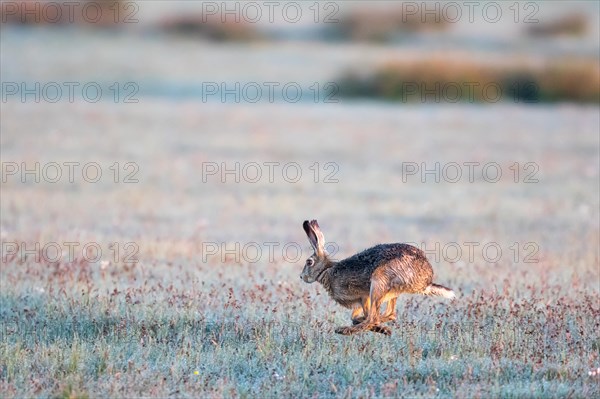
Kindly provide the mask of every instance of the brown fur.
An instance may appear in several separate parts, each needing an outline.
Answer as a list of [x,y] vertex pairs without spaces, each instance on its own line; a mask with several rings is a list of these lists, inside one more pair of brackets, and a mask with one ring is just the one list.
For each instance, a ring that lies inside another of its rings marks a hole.
[[[303,227],[314,250],[313,255],[307,259],[301,278],[308,283],[319,281],[336,302],[345,307],[352,309],[352,326],[338,328],[335,332],[347,335],[368,330],[390,335],[392,330],[380,324],[396,319],[395,305],[398,296],[403,293],[407,293],[442,296],[454,299],[454,292],[450,289],[433,283],[433,270],[423,251],[411,245],[398,243],[390,244],[380,244],[338,262],[331,260],[324,249],[325,240],[316,220],[303,222]],[[381,307],[386,304],[384,314],[380,313]]]

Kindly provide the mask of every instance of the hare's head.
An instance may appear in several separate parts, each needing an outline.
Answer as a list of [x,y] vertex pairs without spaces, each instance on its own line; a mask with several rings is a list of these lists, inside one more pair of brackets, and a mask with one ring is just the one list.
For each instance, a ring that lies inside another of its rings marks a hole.
[[322,273],[333,265],[324,248],[325,242],[323,235],[316,220],[309,221],[304,221],[303,226],[314,252],[306,261],[305,265],[300,277],[307,283],[312,283],[318,280]]

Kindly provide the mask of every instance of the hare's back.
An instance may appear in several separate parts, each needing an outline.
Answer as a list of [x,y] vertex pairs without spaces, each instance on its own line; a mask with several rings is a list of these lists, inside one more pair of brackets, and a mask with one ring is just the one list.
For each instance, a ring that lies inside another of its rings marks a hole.
[[433,282],[433,270],[423,251],[411,245],[397,243],[399,244],[383,244],[372,248],[380,253],[380,261],[373,272],[372,278],[379,279],[386,282],[390,290],[401,292],[421,292]]
[[358,253],[340,262],[340,269],[370,269],[372,271],[391,262],[395,263],[399,260],[405,262],[423,260],[427,260],[423,251],[411,245],[402,243],[392,243],[388,244],[380,244]]
[[411,245],[399,243],[380,244],[365,250],[341,261],[336,265],[333,271],[334,280],[343,287],[352,287],[361,292],[368,292],[372,284],[375,280],[385,285],[385,289],[394,292],[421,292],[433,282],[433,271],[423,251]]

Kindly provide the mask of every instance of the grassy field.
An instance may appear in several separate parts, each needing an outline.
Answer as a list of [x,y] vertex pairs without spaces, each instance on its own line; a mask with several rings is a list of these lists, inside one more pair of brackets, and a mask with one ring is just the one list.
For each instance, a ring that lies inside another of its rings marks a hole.
[[[1,230],[3,257],[0,272],[0,397],[372,397],[598,397],[600,393],[600,300],[599,279],[598,116],[596,107],[563,105],[541,106],[422,106],[345,103],[337,105],[244,105],[145,100],[138,104],[23,104],[17,101],[2,104],[2,162],[96,162],[102,167],[103,179],[91,184],[75,174],[75,182],[22,182],[19,174],[2,183]],[[458,301],[416,296],[400,297],[392,337],[371,333],[348,337],[334,335],[334,328],[349,323],[349,311],[333,303],[320,286],[303,284],[299,276],[309,245],[300,225],[306,218],[318,218],[327,240],[339,247],[338,258],[380,242],[424,242],[429,249],[455,242],[464,250],[460,259],[447,260],[439,251],[430,255],[438,283],[455,288]],[[242,162],[298,162],[304,175],[293,184],[276,174],[273,182],[222,181],[217,177],[202,178],[203,164]],[[403,175],[403,163],[497,162],[504,175],[494,184],[477,175],[472,183],[465,177],[456,183]],[[35,254],[8,256],[6,244],[14,242],[44,248],[50,243],[78,242],[73,259],[63,254],[55,263]],[[233,253],[206,255],[206,242],[228,245],[255,243],[264,250],[260,256]],[[523,174],[515,181],[511,165],[537,164],[536,182],[526,183]],[[84,243],[97,243],[104,251],[96,262],[86,262],[81,251]],[[503,255],[494,262],[480,250],[487,243],[498,243]],[[123,183],[125,162],[136,163],[138,183]],[[324,163],[335,162],[337,183],[324,183]],[[282,253],[285,243],[297,243],[303,250],[298,258]],[[116,184],[110,166],[118,161],[122,172]],[[466,242],[479,243],[471,259],[466,255]],[[136,262],[126,259],[128,243],[134,243]],[[316,184],[311,168],[318,161],[322,172]],[[272,241],[278,244],[271,258],[264,246]]]
[[[341,25],[314,23],[310,2],[303,3],[306,18],[300,23],[253,24],[224,41],[203,40],[212,33],[162,35],[161,30],[179,30],[198,18],[196,2],[139,2],[139,22],[119,30],[50,26],[30,28],[3,25],[0,37],[2,84],[0,139],[2,170],[0,213],[0,398],[193,397],[247,397],[600,398],[600,149],[598,106],[598,4],[591,2],[521,2],[521,19],[538,5],[540,24],[514,23],[512,2],[503,3],[505,17],[498,23],[464,18],[416,36],[396,31],[398,15],[383,7],[372,19],[340,10]],[[455,289],[458,300],[402,295],[390,337],[369,333],[348,337],[334,334],[335,328],[350,324],[350,312],[332,302],[320,285],[305,285],[299,277],[310,247],[301,226],[305,219],[318,219],[333,257],[342,258],[381,242],[409,242],[426,249],[439,283]],[[505,90],[501,101],[443,103],[407,96],[406,80],[431,84],[496,82]],[[221,99],[218,94],[203,102],[203,84],[239,85],[278,82],[276,102]],[[53,85],[64,87],[63,97],[54,104],[51,90],[38,102],[33,95],[8,94],[10,88]],[[299,85],[305,92],[298,103],[285,103],[280,88],[287,84]],[[82,98],[82,87],[93,82],[105,91],[97,104]],[[323,102],[333,81],[341,86],[335,103]],[[511,93],[510,89],[533,81],[540,92]],[[66,81],[79,83],[74,101],[67,100]],[[352,98],[346,94],[398,101],[388,102]],[[133,83],[135,104],[124,102]],[[265,39],[246,42],[247,32]]]

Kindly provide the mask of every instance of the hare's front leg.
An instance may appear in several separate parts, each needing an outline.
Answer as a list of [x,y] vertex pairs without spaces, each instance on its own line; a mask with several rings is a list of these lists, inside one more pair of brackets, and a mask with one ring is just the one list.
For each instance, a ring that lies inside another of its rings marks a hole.
[[384,322],[396,320],[397,315],[396,312],[396,307],[397,297],[393,297],[395,298],[390,299],[386,306],[385,313],[382,315],[381,320],[382,324]]
[[370,297],[370,307],[366,316],[363,329],[388,335],[391,335],[391,329],[381,325],[382,320],[381,319],[380,310],[383,303],[385,302],[388,291],[387,285],[384,279],[378,279],[375,275],[371,282]]
[[[351,318],[353,325],[357,325],[361,323],[366,319],[365,315],[368,311],[370,299],[368,298],[363,302],[363,306],[355,307],[353,310]],[[380,322],[382,323],[396,319],[396,312],[395,310],[397,298],[393,298],[389,301],[384,303],[386,307],[385,311],[381,318]]]
[[364,321],[365,318],[363,309],[362,305],[355,307],[352,312],[351,318],[353,325],[355,325],[359,324]]
[[[352,320],[353,326],[357,326],[361,324],[365,321],[370,308],[370,297],[364,297],[360,306],[354,308],[352,314]],[[340,327],[335,329],[336,333],[344,335],[350,335],[359,331],[355,329],[351,326],[352,327]]]
[[391,335],[391,330],[385,326],[381,326],[380,315],[380,308],[384,300],[387,290],[384,283],[376,280],[371,282],[370,297],[364,302],[363,307],[366,316],[365,320],[358,324],[350,327],[344,327],[336,329],[336,332],[341,334],[348,335],[368,330],[388,335]]

